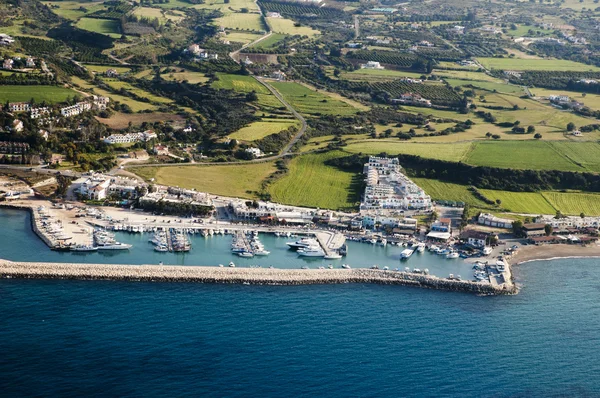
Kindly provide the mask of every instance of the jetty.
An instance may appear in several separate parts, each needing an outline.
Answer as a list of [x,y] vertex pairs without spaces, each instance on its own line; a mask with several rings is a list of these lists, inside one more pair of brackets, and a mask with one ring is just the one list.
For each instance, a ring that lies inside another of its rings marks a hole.
[[351,283],[393,285],[400,285],[442,290],[474,293],[484,295],[498,295],[517,294],[517,288],[512,282],[499,285],[471,281],[455,280],[408,272],[365,269],[302,269],[228,268],[196,266],[134,265],[61,263],[27,262],[15,262],[0,259],[0,278],[42,279],[109,280],[157,282],[174,282],[273,285],[343,284]]

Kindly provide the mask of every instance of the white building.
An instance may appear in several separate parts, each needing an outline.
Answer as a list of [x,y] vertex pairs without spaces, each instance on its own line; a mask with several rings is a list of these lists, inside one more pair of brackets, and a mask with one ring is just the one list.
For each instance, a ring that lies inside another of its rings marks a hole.
[[431,101],[422,97],[418,94],[414,93],[406,93],[397,98],[392,100],[393,103],[412,104],[429,107],[432,105]]
[[381,63],[374,61],[369,61],[365,64],[361,64],[361,68],[366,69],[376,69],[380,70],[385,68],[379,64]]
[[7,46],[13,43],[14,43],[14,39],[10,36],[9,35],[0,33],[0,45],[5,45]]
[[16,132],[22,132],[24,128],[22,121],[15,119],[12,124],[12,130]]
[[13,69],[13,67],[14,61],[11,59],[7,59],[3,61],[3,69],[9,70]]
[[74,105],[61,108],[61,115],[64,117],[70,117],[78,115],[86,111],[88,111],[92,109],[92,104],[89,102],[80,102]]
[[477,222],[482,225],[498,228],[511,229],[513,220],[509,219],[500,218],[488,213],[481,213],[478,218]]
[[9,108],[11,112],[25,112],[30,110],[32,105],[26,102],[16,102],[14,103],[9,103]]
[[383,210],[423,210],[427,211],[431,210],[432,206],[431,198],[419,187],[406,176],[401,171],[398,159],[394,158],[383,158],[371,156],[368,163],[364,167],[364,173],[366,176],[366,187],[360,207],[360,211]]
[[278,12],[267,12],[266,16],[268,17],[275,18],[282,18],[282,15]]
[[108,144],[122,144],[142,142],[147,142],[153,139],[157,139],[157,134],[150,130],[145,131],[137,133],[115,134],[108,136],[103,138],[103,141]]
[[92,95],[93,102],[94,108],[100,110],[105,110],[110,102],[110,98],[109,97]]
[[104,200],[107,196],[107,190],[110,184],[110,180],[104,176],[100,175],[92,175],[80,184],[78,188],[78,192],[84,197],[90,200]]
[[40,107],[38,108],[31,108],[30,113],[30,118],[35,119],[37,119],[50,114],[50,109],[47,107]]
[[258,148],[252,147],[251,148],[247,148],[246,147],[245,152],[252,154],[253,157],[256,158],[262,157],[263,155],[262,151]]

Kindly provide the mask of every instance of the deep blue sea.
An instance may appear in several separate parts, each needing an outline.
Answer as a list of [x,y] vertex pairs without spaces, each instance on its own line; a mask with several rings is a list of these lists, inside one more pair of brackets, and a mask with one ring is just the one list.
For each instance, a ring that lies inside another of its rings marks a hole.
[[516,278],[524,286],[519,296],[487,297],[398,286],[344,285],[294,287],[90,281],[24,280],[0,280],[0,396],[129,396],[142,397],[165,396],[222,397],[226,396],[291,397],[600,397],[600,262],[596,259],[569,259],[529,263],[515,268]]

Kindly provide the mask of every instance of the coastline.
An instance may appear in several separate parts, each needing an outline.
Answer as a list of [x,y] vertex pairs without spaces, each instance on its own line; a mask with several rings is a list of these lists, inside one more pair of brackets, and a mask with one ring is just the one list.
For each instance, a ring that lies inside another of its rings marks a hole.
[[427,275],[404,272],[364,269],[314,269],[310,270],[250,268],[228,268],[200,266],[129,265],[25,262],[14,262],[0,259],[0,278],[39,279],[114,280],[156,282],[174,282],[273,285],[345,284],[350,283],[358,283],[411,286],[439,290],[456,291],[486,295],[509,295],[518,293],[518,290],[513,283],[498,285],[460,280],[453,280]]
[[535,261],[546,261],[555,259],[570,258],[596,258],[600,257],[600,245],[584,246],[573,244],[551,244],[553,245],[532,246],[524,246],[520,247],[518,252],[510,259],[513,266]]

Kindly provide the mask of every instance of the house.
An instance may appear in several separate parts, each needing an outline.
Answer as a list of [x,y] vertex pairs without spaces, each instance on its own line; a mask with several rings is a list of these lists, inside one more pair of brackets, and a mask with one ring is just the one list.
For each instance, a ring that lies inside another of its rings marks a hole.
[[431,107],[431,101],[426,99],[422,97],[418,94],[412,93],[406,93],[397,98],[392,100],[393,104],[394,103],[413,104],[422,106]]
[[169,154],[169,150],[167,146],[161,145],[156,145],[153,147],[153,151],[156,155],[161,156],[168,156]]
[[351,48],[361,48],[362,46],[362,44],[360,43],[350,42],[346,44],[346,47]]
[[187,49],[187,51],[195,55],[197,55],[205,51],[197,44],[191,44]]
[[546,224],[542,223],[528,223],[530,224],[526,224],[522,227],[526,237],[544,236],[546,235],[545,228]]
[[267,12],[266,16],[272,18],[282,18],[281,14],[278,12]]
[[451,31],[455,33],[462,34],[464,33],[465,28],[464,26],[456,25],[455,26],[451,28]]
[[116,69],[111,68],[106,70],[105,75],[107,77],[118,77],[119,75],[119,74]]
[[504,73],[506,76],[518,78],[520,79],[522,75],[522,73],[520,72],[508,70],[506,71],[504,71]]
[[286,74],[284,73],[279,70],[274,72],[271,75],[272,78],[281,81],[285,81],[286,79]]
[[435,47],[435,44],[432,43],[428,41],[424,40],[423,40],[418,43],[419,46],[428,47]]
[[400,80],[400,81],[409,83],[418,84],[422,84],[423,82],[423,80],[419,79],[414,79],[409,77],[405,77],[401,79]]
[[110,99],[109,97],[92,95],[93,103],[93,105],[95,109],[101,110],[105,110],[107,108],[109,101],[110,103]]
[[566,103],[570,102],[570,100],[569,96],[565,95],[551,95],[546,98],[552,102],[562,103]]
[[581,79],[577,81],[577,83],[588,84],[598,84],[598,81],[594,79]]
[[381,66],[379,62],[373,61],[369,61],[365,64],[361,64],[361,68],[366,69],[375,69],[380,70],[385,68]]
[[3,69],[9,70],[13,69],[13,67],[14,61],[11,59],[7,59],[3,61]]
[[482,248],[486,246],[487,240],[490,235],[491,234],[481,231],[474,230],[470,229],[472,230],[467,230],[462,232],[460,236],[461,239],[466,242],[470,245],[474,247]]
[[576,137],[583,137],[583,135],[580,130],[575,130],[571,132],[572,135]]
[[0,33],[0,45],[4,45],[7,46],[13,43],[14,43],[14,39],[10,36],[9,35]]
[[35,68],[36,66],[34,59],[30,57],[29,56],[26,60],[26,67],[29,68]]
[[478,218],[477,222],[482,225],[498,228],[511,229],[513,220],[509,219],[500,218],[488,213],[481,213]]
[[431,231],[440,232],[451,232],[451,219],[447,218],[440,218],[440,219],[433,223],[431,227]]
[[12,112],[23,112],[30,111],[32,105],[26,102],[16,102],[14,103],[9,103],[9,110]]
[[23,131],[24,126],[21,120],[15,119],[12,123],[12,130],[16,132],[19,132]]
[[264,156],[263,155],[262,151],[258,148],[250,147],[252,148],[246,148],[245,151],[246,152],[251,154],[254,158],[258,158],[262,156]]

